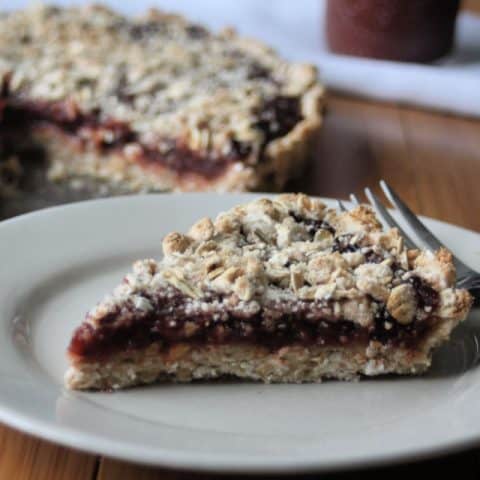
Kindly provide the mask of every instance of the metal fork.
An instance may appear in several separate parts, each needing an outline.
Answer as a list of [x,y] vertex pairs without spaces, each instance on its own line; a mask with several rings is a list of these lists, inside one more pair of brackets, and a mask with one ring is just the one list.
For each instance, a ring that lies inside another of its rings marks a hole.
[[[380,185],[386,197],[395,208],[399,215],[412,230],[418,238],[421,246],[430,250],[435,251],[444,246],[438,239],[419,219],[401,199],[398,195],[385,181],[381,180]],[[457,273],[457,286],[463,288],[470,290],[477,300],[480,299],[480,274],[468,266],[455,256],[453,254],[453,259]],[[419,248],[418,243],[414,242],[412,239],[392,216],[374,193],[369,188],[365,188],[365,194],[368,200],[378,215],[387,226],[397,228],[403,237],[408,248]],[[355,195],[351,194],[350,199],[356,206],[360,203]],[[342,201],[338,201],[340,209],[347,210]]]

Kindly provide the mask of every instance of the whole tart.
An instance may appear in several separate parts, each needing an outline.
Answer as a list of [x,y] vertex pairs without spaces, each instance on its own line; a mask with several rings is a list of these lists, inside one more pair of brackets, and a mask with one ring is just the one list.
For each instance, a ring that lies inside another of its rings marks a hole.
[[127,186],[130,190],[242,190],[282,187],[287,180],[301,171],[321,124],[323,89],[314,66],[285,62],[271,49],[254,40],[240,37],[230,29],[216,34],[181,17],[152,10],[139,18],[126,18],[107,8],[96,6],[62,8],[49,6],[37,6],[0,15],[0,141],[10,145],[35,144],[45,150],[50,164],[50,177],[56,179],[86,175]]
[[68,348],[70,367],[65,376],[66,385],[73,389],[115,389],[164,380],[183,382],[229,376],[266,382],[318,382],[325,378],[349,380],[388,373],[415,374],[423,372],[430,366],[433,349],[448,339],[453,328],[467,316],[472,300],[468,291],[455,288],[455,271],[450,253],[443,249],[437,252],[408,250],[396,229],[384,231],[370,208],[364,205],[344,213],[327,207],[318,200],[303,195],[287,194],[273,199],[261,199],[220,214],[215,220],[201,219],[185,234],[172,232],[163,239],[163,260],[139,260],[115,291],[92,309],[74,333]]

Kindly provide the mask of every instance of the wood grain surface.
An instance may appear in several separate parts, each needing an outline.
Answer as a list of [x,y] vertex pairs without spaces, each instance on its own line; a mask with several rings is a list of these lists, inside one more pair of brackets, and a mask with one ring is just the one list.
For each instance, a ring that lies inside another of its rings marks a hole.
[[82,453],[52,444],[18,432],[14,430],[0,425],[0,479],[24,480],[37,479],[60,480],[81,480],[95,478],[99,460],[95,456]]
[[[361,194],[364,187],[369,186],[378,190],[378,180],[384,178],[398,190],[416,212],[480,231],[480,216],[477,209],[480,204],[480,121],[400,107],[396,105],[374,103],[332,94],[329,98],[325,123],[310,171],[288,189],[326,196],[347,198],[350,192]],[[78,452],[51,444],[0,425],[0,480],[46,479],[101,480],[127,479],[144,480],[156,479],[173,480],[223,478],[215,475],[202,475],[149,468]],[[360,473],[360,477],[367,476],[371,479],[382,478],[390,474],[461,475],[462,480],[480,478],[480,448],[465,452],[407,465],[386,467]],[[480,13],[480,1],[470,0],[464,5]],[[328,478],[359,478],[359,472],[336,475]]]
[[331,95],[328,104],[328,111],[315,158],[308,173],[289,188],[323,196],[347,198],[350,193],[361,195],[365,187],[373,187],[379,194],[378,181],[382,178],[387,180],[418,213],[451,222],[476,230],[480,230],[480,218],[473,207],[479,199],[478,182],[480,171],[480,121],[390,105],[386,105]]

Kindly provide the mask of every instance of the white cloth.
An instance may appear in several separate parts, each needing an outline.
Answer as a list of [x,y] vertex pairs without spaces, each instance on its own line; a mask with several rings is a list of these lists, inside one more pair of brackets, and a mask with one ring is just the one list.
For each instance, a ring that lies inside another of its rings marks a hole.
[[[398,102],[480,117],[480,16],[461,12],[458,21],[456,49],[448,58],[431,65],[421,65],[372,60],[334,55],[327,51],[323,36],[324,0],[139,0],[133,1],[107,0],[104,2],[126,13],[135,14],[152,5],[182,13],[215,29],[219,29],[227,25],[235,27],[241,34],[256,37],[275,47],[280,53],[292,60],[303,61],[316,64],[319,68],[321,77],[328,86],[338,90],[376,99]],[[10,0],[5,2],[0,1],[1,8],[14,8],[28,5],[29,0]],[[83,3],[65,0],[55,2],[61,4]]]

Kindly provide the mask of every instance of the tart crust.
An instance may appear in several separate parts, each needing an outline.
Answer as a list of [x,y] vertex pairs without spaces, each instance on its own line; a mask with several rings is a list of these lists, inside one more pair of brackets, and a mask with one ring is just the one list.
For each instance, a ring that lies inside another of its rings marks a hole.
[[450,253],[443,249],[437,252],[407,250],[397,229],[384,231],[370,208],[362,205],[346,213],[328,208],[319,201],[301,194],[288,194],[272,199],[260,199],[221,214],[213,221],[207,218],[199,220],[186,234],[172,232],[163,239],[164,259],[138,261],[115,291],[92,309],[74,334],[68,350],[71,366],[65,377],[67,387],[77,389],[114,389],[162,380],[185,381],[216,378],[226,375],[267,382],[317,382],[325,378],[352,379],[389,373],[416,374],[428,369],[434,349],[449,338],[451,332],[468,314],[472,300],[468,291],[455,288],[455,271]]
[[180,344],[166,353],[155,347],[133,352],[116,354],[105,362],[84,363],[67,371],[65,378],[68,387],[76,389],[109,390],[162,381],[186,383],[196,380],[209,380],[226,377],[231,377],[267,383],[320,383],[322,379],[357,380],[361,374],[367,375],[395,373],[414,374],[423,373],[430,364],[430,360],[426,354],[416,353],[406,350],[396,350],[381,360],[369,359],[365,353],[365,349],[358,349],[291,346],[274,353],[262,347],[242,345],[210,345],[192,348],[188,345]]
[[[0,16],[0,123],[2,110],[5,124],[8,120],[7,109],[14,109],[16,121],[21,117],[20,135],[13,135],[13,142],[25,143],[25,137],[46,150],[51,163],[50,176],[54,181],[80,175],[92,176],[134,190],[200,190],[235,191],[265,188],[280,189],[288,180],[301,173],[321,125],[324,93],[314,66],[286,62],[260,42],[240,37],[230,29],[215,35],[181,17],[153,10],[139,19],[128,19],[104,7],[97,6],[64,8],[36,6]],[[180,143],[194,153],[194,161],[214,165],[213,174],[177,167],[163,153],[175,151]],[[31,121],[34,102],[42,102],[40,120]],[[288,104],[276,112],[276,102],[295,102],[297,112],[289,112]],[[160,152],[153,161],[144,161],[146,151]],[[118,138],[112,123],[122,128],[124,138]],[[54,120],[45,119],[45,111],[56,111]],[[88,126],[77,125],[79,118],[89,122]],[[208,54],[208,64],[201,60]]]

